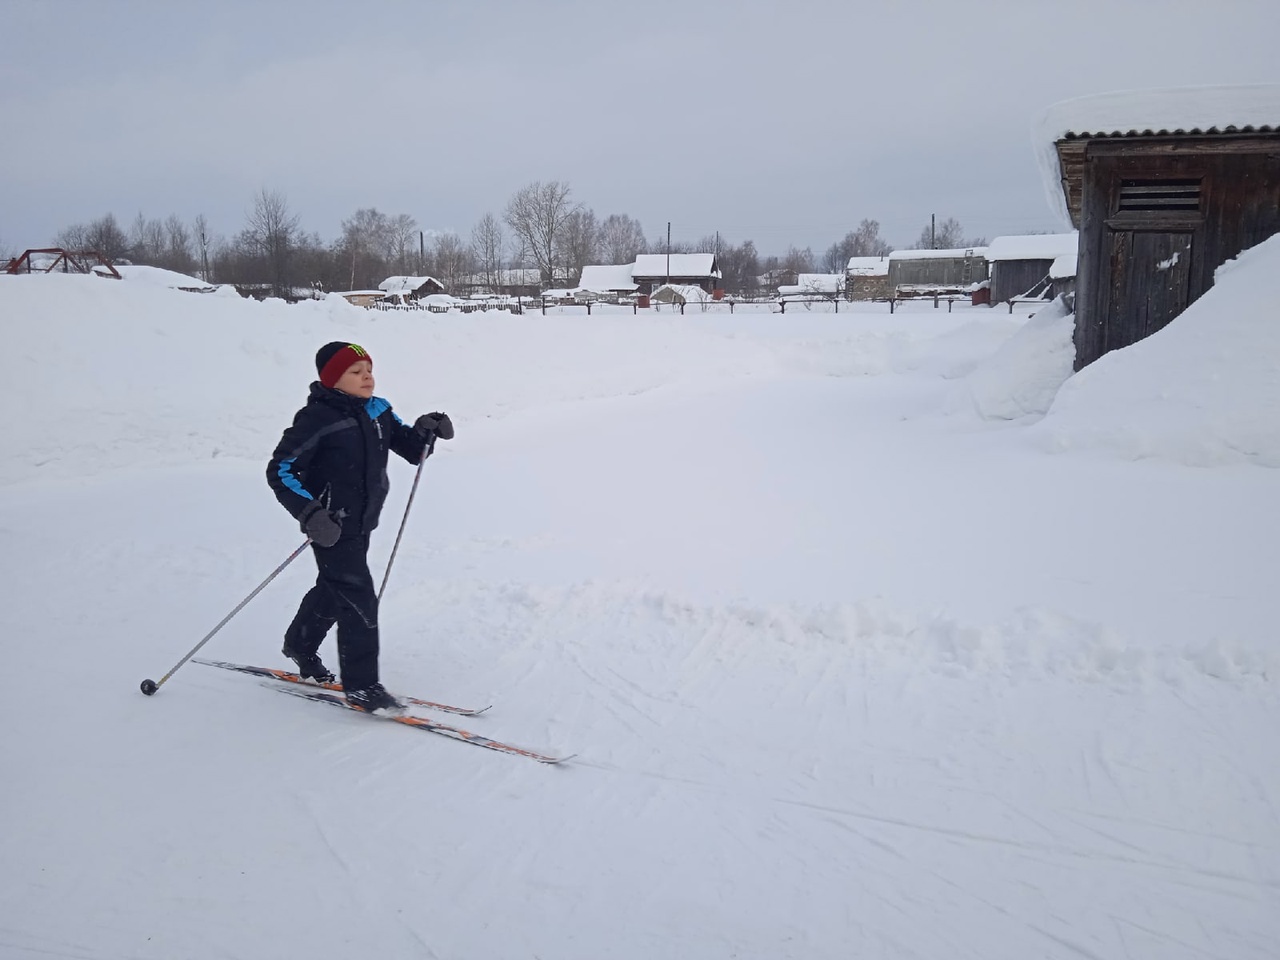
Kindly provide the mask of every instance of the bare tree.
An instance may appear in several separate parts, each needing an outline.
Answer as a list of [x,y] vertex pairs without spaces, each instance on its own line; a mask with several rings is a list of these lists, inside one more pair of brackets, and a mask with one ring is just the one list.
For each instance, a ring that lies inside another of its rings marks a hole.
[[386,231],[388,258],[394,260],[397,271],[403,274],[411,273],[410,266],[414,242],[418,234],[418,223],[411,215],[401,213],[388,219]]
[[211,282],[210,263],[210,253],[213,241],[206,217],[202,214],[198,214],[193,223],[193,230],[196,247],[202,273],[200,278],[207,283]]
[[266,274],[276,296],[286,296],[290,291],[290,260],[299,231],[299,216],[291,212],[284,194],[277,191],[270,191],[263,187],[255,198],[253,210],[248,214],[242,238],[255,248],[265,262]]
[[342,237],[338,245],[340,254],[349,265],[348,290],[370,288],[385,278],[387,254],[392,245],[390,241],[391,229],[387,216],[372,208],[363,208],[341,223]]
[[472,230],[471,249],[482,282],[486,289],[495,293],[501,282],[502,263],[505,245],[505,238],[500,222],[492,213],[486,213]]
[[448,291],[456,291],[472,271],[472,264],[469,246],[454,232],[438,234],[434,239],[430,256],[431,275],[440,280]]
[[923,228],[914,249],[961,249],[986,245],[986,239],[981,237],[965,238],[962,226],[955,218],[950,217],[940,222],[926,224]]
[[577,205],[571,202],[569,184],[559,181],[531,183],[516,193],[509,202],[503,217],[519,240],[523,241],[543,277],[544,282],[550,284],[555,278],[557,245],[568,217],[577,209]]
[[646,252],[647,246],[641,225],[638,221],[625,214],[611,214],[602,221],[599,228],[599,244],[601,257],[608,263],[620,265],[633,262],[638,254]]
[[180,273],[191,273],[195,268],[195,259],[192,252],[192,244],[190,231],[180,218],[172,214],[165,220],[165,247],[163,265],[170,269]]
[[815,272],[815,260],[810,248],[799,249],[792,245],[781,259],[779,265],[780,269],[798,274]]
[[129,238],[120,227],[113,214],[109,213],[87,225],[77,224],[62,230],[55,239],[55,245],[71,251],[96,251],[109,261],[125,258],[129,251]]
[[572,280],[580,278],[584,266],[599,261],[599,229],[594,212],[587,208],[580,208],[570,213],[566,219],[557,246],[557,259]]
[[863,219],[857,229],[846,234],[844,238],[831,246],[824,254],[821,263],[827,273],[843,273],[851,257],[886,257],[892,250],[892,246],[879,236],[880,224],[875,220]]
[[130,229],[130,257],[134,262],[161,267],[165,251],[165,229],[163,221],[156,219],[149,219],[140,211]]
[[722,285],[727,292],[739,295],[754,295],[758,287],[758,278],[761,272],[760,261],[753,241],[747,240],[738,246],[726,245],[722,244],[717,258],[722,274]]

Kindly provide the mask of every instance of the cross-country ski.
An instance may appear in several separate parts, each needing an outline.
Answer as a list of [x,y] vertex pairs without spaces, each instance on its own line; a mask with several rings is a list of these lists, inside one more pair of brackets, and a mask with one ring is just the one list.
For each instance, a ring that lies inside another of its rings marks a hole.
[[504,742],[423,717],[369,712],[351,704],[341,696],[319,690],[309,690],[299,687],[272,687],[270,689],[299,698],[328,704],[346,709],[374,719],[389,721],[419,730],[432,733],[491,750],[532,759],[541,763],[554,765],[569,759],[574,755],[549,755]]
[[[274,679],[289,683],[320,687],[325,690],[341,693],[343,689],[341,682],[327,682],[323,683],[310,679],[304,679],[296,673],[271,668],[221,661],[194,658],[193,662],[200,664],[243,673],[258,677]],[[397,698],[406,704],[461,716],[478,716],[488,711],[492,707],[470,708],[457,706],[400,694],[396,694]]]

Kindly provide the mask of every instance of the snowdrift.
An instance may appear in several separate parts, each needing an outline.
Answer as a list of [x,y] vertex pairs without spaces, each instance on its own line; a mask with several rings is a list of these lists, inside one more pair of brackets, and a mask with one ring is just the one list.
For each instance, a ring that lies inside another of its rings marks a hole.
[[1033,429],[1041,443],[1051,450],[1101,452],[1127,459],[1155,458],[1198,467],[1245,463],[1280,468],[1280,323],[1276,322],[1277,279],[1280,275],[1280,239],[1279,235],[1247,251],[1218,269],[1214,287],[1162,330],[1130,347],[1107,354],[1065,382],[1045,419]]

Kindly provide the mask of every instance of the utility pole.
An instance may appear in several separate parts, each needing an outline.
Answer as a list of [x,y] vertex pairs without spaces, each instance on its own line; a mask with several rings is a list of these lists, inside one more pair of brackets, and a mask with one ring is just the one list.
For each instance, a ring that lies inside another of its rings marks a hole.
[[671,227],[671,222],[668,220],[667,227],[667,239],[666,262],[666,282],[669,287],[671,281],[670,268]]
[[420,245],[420,249],[418,269],[418,275],[421,276],[425,271],[425,249],[424,232],[419,230]]
[[936,249],[936,214],[931,214],[930,241],[930,249]]

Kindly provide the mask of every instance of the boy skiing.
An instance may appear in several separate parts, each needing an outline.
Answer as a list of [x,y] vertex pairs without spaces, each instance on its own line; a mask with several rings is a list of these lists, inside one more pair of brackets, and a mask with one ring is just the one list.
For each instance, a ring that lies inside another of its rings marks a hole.
[[448,415],[433,412],[419,417],[411,428],[398,419],[387,401],[373,395],[372,359],[361,346],[335,341],[320,348],[315,359],[319,379],[311,384],[308,401],[284,432],[267,468],[267,479],[276,497],[309,536],[318,567],[318,580],[304,598],[284,637],[283,654],[294,661],[301,677],[332,683],[334,678],[317,653],[329,629],[337,623],[340,672],[347,702],[366,711],[400,711],[403,707],[379,682],[378,600],[367,562],[370,535],[376,526],[389,488],[386,468],[390,451],[417,465],[433,439],[451,439],[455,434]]

